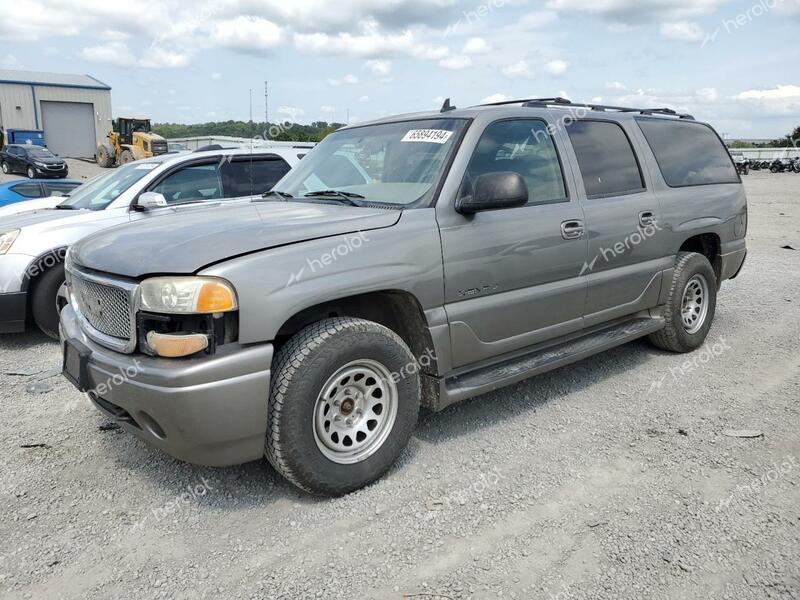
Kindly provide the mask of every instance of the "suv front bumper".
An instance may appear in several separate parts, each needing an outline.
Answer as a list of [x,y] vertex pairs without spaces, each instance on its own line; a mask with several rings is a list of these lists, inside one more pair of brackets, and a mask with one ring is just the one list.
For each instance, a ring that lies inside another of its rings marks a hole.
[[180,460],[207,466],[230,466],[263,458],[267,425],[267,414],[273,346],[266,344],[221,349],[216,356],[184,359],[166,359],[116,353],[90,341],[80,329],[74,310],[69,305],[62,310],[60,330],[62,350],[70,343],[83,349],[85,353],[80,384],[100,411],[120,424],[122,428]]

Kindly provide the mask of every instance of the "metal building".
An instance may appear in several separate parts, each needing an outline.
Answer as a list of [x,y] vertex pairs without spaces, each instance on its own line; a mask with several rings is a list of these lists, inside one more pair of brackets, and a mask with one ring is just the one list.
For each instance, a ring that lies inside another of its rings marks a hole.
[[111,90],[109,86],[88,75],[62,74],[22,71],[0,70],[0,125],[6,129],[43,129],[46,144],[51,151],[65,157],[93,157],[97,146],[106,136],[112,125]]

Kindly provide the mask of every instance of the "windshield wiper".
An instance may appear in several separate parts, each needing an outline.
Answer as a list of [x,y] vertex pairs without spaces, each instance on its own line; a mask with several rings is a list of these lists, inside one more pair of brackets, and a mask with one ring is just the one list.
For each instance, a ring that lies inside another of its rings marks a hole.
[[304,194],[305,197],[320,197],[332,199],[338,199],[353,206],[360,207],[364,205],[356,200],[367,198],[364,196],[356,193],[337,190],[322,190]]
[[276,196],[281,200],[285,202],[294,197],[289,193],[276,190],[271,190],[262,194],[261,198],[265,199],[272,196]]
[[61,204],[55,205],[55,209],[62,210],[79,210],[79,209],[71,205]]

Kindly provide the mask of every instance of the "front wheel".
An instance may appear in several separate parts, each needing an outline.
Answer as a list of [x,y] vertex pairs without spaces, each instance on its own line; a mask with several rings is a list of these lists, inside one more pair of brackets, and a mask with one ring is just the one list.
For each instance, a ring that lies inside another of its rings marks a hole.
[[700,348],[706,339],[715,315],[717,286],[716,274],[707,258],[701,254],[681,251],[678,255],[664,315],[666,327],[650,336],[651,342],[659,348],[673,352],[686,353]]
[[27,177],[30,179],[34,179],[35,177],[35,173],[32,167],[28,167],[27,170]]
[[10,169],[8,165],[4,160],[0,165],[0,169],[1,168],[3,173],[5,174],[9,174],[10,173]]
[[275,360],[269,403],[266,456],[275,469],[296,486],[313,493],[328,495],[342,495],[366,486],[379,478],[390,468],[410,439],[418,417],[421,392],[416,359],[399,336],[384,326],[366,320],[351,318],[331,318],[312,324],[294,336],[280,351]]
[[65,281],[64,266],[61,262],[45,272],[36,280],[31,303],[32,313],[34,321],[41,331],[53,339],[59,339],[60,295],[61,288]]

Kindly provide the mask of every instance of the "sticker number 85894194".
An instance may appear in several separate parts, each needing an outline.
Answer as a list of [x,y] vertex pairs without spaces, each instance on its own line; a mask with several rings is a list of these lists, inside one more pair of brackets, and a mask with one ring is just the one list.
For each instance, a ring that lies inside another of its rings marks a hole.
[[433,129],[418,129],[408,131],[401,141],[404,142],[418,142],[444,144],[448,141],[453,134],[452,131]]

